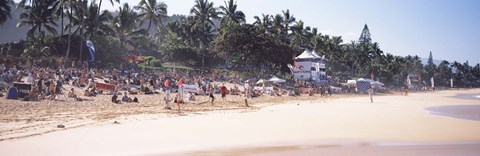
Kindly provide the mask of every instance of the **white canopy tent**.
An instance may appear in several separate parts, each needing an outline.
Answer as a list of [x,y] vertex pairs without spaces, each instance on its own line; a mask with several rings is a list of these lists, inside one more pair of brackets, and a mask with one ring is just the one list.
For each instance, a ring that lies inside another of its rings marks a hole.
[[286,80],[278,78],[279,77],[274,76],[267,81],[269,81],[277,83],[285,83],[286,81]]
[[321,58],[315,51],[315,55],[311,52],[309,50],[305,50],[303,53],[296,57],[294,58],[297,59],[316,59]]
[[316,51],[312,51],[311,53],[314,57],[321,58],[321,57]]

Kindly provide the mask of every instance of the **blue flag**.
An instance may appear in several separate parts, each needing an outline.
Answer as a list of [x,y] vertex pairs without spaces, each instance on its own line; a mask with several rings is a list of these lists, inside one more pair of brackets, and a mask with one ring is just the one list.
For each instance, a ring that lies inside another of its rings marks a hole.
[[93,42],[89,40],[86,41],[86,45],[88,48],[88,50],[90,54],[92,59],[90,60],[93,61],[94,61],[95,55],[95,50]]

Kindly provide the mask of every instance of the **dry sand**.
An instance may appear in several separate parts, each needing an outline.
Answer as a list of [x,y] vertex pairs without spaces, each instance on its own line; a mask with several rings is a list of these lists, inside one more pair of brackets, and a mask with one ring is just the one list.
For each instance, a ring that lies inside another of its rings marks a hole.
[[[145,102],[138,104],[113,105],[109,101],[109,97],[102,97],[86,102],[65,102],[59,101],[48,104],[41,102],[22,102],[1,99],[1,106],[0,147],[0,155],[212,155],[317,155],[324,152],[328,155],[390,155],[410,155],[423,153],[419,155],[438,155],[442,154],[473,155],[480,153],[480,121],[466,120],[429,114],[424,108],[435,106],[462,105],[479,105],[480,100],[451,98],[458,94],[480,94],[480,89],[472,90],[454,90],[418,93],[412,93],[408,96],[391,95],[385,96],[374,96],[374,103],[371,103],[366,95],[347,95],[331,98],[307,97],[264,97],[252,100],[253,107],[247,108],[243,106],[243,98],[236,96],[229,99],[230,103],[219,102],[214,106],[200,102],[208,100],[204,96],[198,103],[183,105],[183,114],[163,110],[160,102],[161,96],[140,95],[140,100]],[[56,128],[56,124],[64,124],[68,130]],[[113,120],[121,122],[113,125]],[[222,101],[218,95],[216,101]]]

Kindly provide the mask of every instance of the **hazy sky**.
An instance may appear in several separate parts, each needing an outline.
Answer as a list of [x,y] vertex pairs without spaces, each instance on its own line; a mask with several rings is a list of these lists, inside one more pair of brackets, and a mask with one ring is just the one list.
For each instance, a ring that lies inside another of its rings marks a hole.
[[[358,39],[365,23],[369,26],[372,40],[379,43],[381,48],[384,52],[402,56],[411,55],[417,55],[423,58],[428,58],[428,53],[432,51],[434,59],[451,61],[456,60],[462,63],[469,59],[470,66],[480,62],[480,0],[327,0],[304,0],[300,1],[294,0],[237,0],[238,9],[246,13],[247,23],[253,23],[253,16],[265,14],[277,14],[288,8],[296,19],[304,21],[305,26],[317,27],[320,32],[331,35],[342,36],[345,43]],[[168,6],[168,14],[182,14],[187,15],[194,4],[194,0],[163,0]],[[120,5],[111,6],[109,0],[103,0],[102,9],[117,10]],[[224,4],[224,0],[210,0],[217,7]],[[139,0],[121,0],[121,3],[138,4]]]

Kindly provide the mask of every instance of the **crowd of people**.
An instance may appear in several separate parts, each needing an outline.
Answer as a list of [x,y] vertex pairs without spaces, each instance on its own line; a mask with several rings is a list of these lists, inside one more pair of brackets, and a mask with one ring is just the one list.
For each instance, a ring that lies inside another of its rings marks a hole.
[[[136,95],[141,94],[151,95],[158,94],[163,94],[165,97],[163,102],[166,109],[171,109],[168,102],[181,103],[189,101],[195,101],[197,96],[209,96],[212,106],[216,99],[214,94],[220,94],[223,100],[228,95],[234,95],[243,96],[247,99],[262,96],[297,96],[301,94],[307,94],[312,97],[318,94],[323,97],[331,96],[334,93],[340,93],[336,90],[333,90],[331,86],[319,85],[311,82],[292,79],[287,79],[286,83],[267,89],[260,87],[255,88],[256,80],[260,79],[259,75],[251,77],[245,77],[239,74],[229,74],[224,71],[174,70],[167,72],[156,71],[144,72],[131,68],[129,69],[108,69],[86,68],[86,66],[78,66],[66,67],[62,65],[55,67],[50,67],[30,66],[28,67],[12,66],[8,68],[0,65],[0,81],[5,82],[6,85],[0,86],[0,93],[6,91],[6,86],[11,86],[13,82],[31,84],[31,90],[23,100],[29,101],[52,100],[58,99],[58,96],[66,94],[67,97],[81,102],[86,99],[81,97],[94,97],[98,95],[111,95],[111,101],[115,104],[140,102]],[[197,90],[186,92],[186,98],[176,93],[182,84],[186,84],[198,86]],[[113,89],[98,88],[98,83],[111,85]],[[224,83],[234,84],[228,88]],[[340,79],[332,82],[340,84]],[[353,88],[343,88],[346,92]],[[78,94],[76,90],[82,91]],[[243,90],[238,87],[243,86]]]
[[[330,87],[310,85],[303,81],[292,81],[297,87],[297,89],[287,89],[285,84],[272,90],[254,89],[256,77],[250,78],[246,78],[235,75],[228,75],[223,72],[204,72],[198,71],[174,72],[142,72],[132,69],[127,70],[113,69],[94,69],[70,67],[71,68],[59,68],[35,67],[20,69],[14,68],[4,69],[0,70],[2,80],[8,83],[17,82],[32,84],[32,88],[26,100],[55,100],[58,94],[62,94],[65,91],[64,84],[72,87],[68,93],[68,97],[80,101],[84,100],[75,91],[75,89],[82,91],[82,96],[89,97],[93,97],[102,94],[112,95],[112,103],[132,102],[139,101],[134,95],[141,94],[157,94],[161,92],[166,92],[166,101],[171,101],[178,97],[170,97],[170,92],[178,92],[179,81],[181,80],[183,84],[192,84],[198,86],[197,92],[188,92],[186,100],[190,101],[194,101],[196,96],[207,96],[211,97],[212,104],[215,99],[213,94],[221,94],[221,98],[225,98],[227,94],[234,95],[242,95],[248,98],[252,98],[265,95],[276,96],[296,96],[301,95],[298,86],[305,87],[309,87],[308,94],[312,96],[319,93],[322,96],[331,95],[333,92]],[[105,90],[97,88],[96,83],[104,83],[114,86],[115,90]],[[234,87],[228,88],[220,82],[234,83]],[[240,90],[238,86],[243,86],[244,90]],[[166,104],[165,108],[170,108]],[[177,101],[185,101],[181,99]]]

